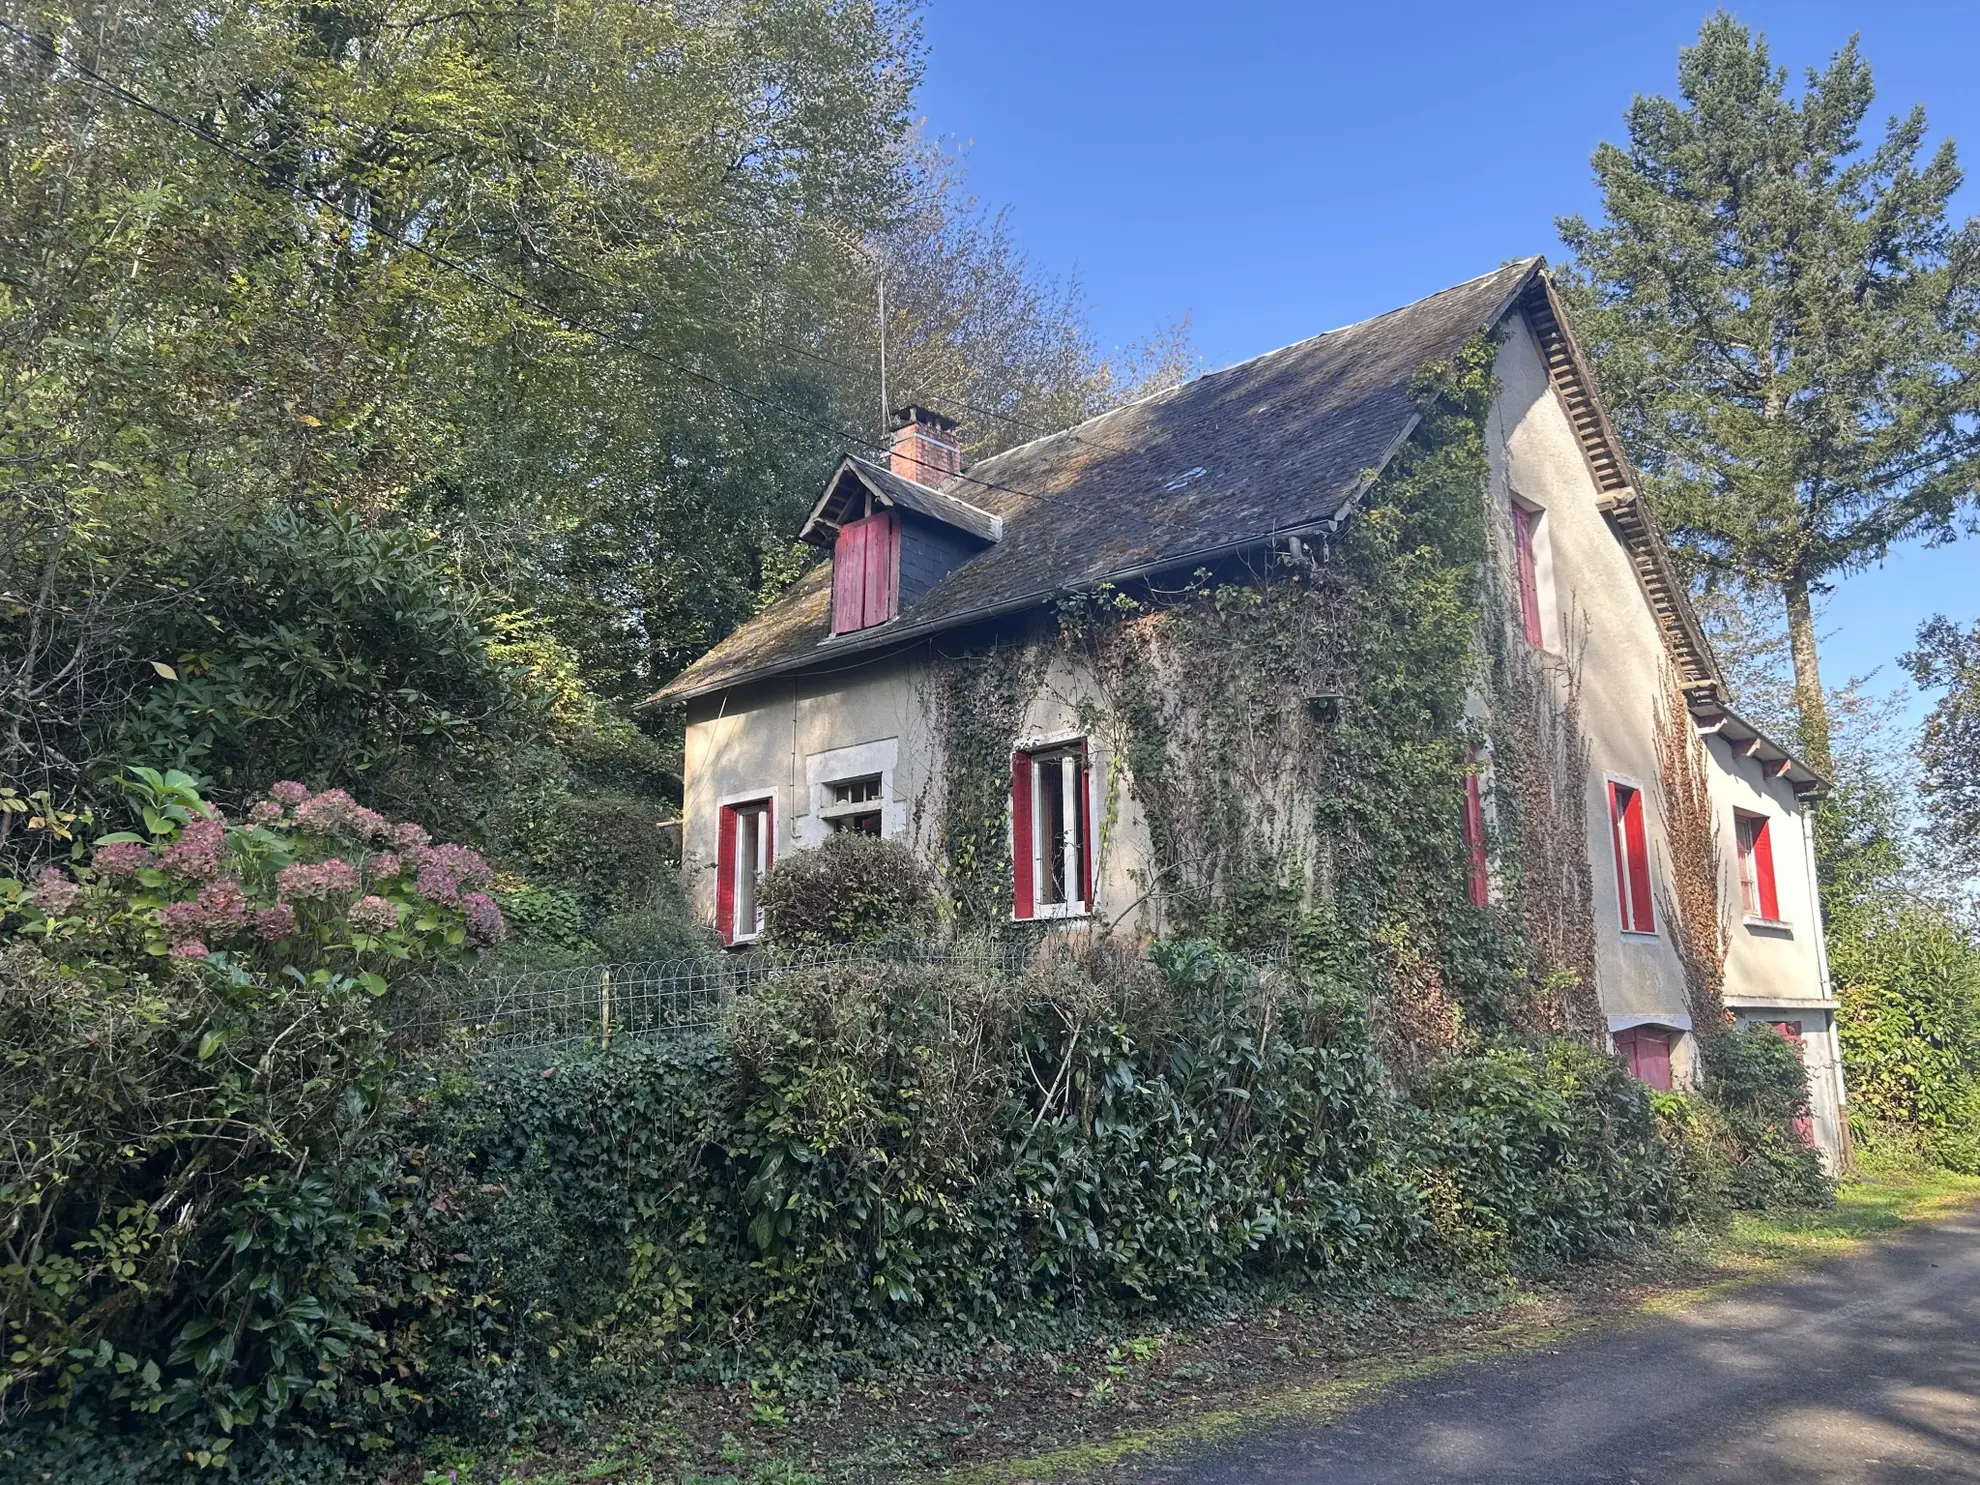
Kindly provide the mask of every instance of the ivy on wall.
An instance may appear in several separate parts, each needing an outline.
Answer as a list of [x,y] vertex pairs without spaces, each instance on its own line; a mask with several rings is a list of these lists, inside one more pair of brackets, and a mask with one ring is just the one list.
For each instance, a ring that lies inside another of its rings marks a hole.
[[[1319,940],[1365,988],[1385,1060],[1400,1071],[1456,1045],[1465,1026],[1598,1034],[1585,810],[1578,794],[1586,763],[1573,674],[1535,671],[1503,639],[1507,610],[1490,533],[1485,422],[1494,394],[1495,338],[1482,334],[1415,383],[1419,423],[1337,534],[1245,564],[1197,571],[1178,589],[1099,590],[1061,603],[1051,632],[948,660],[942,681],[947,871],[960,923],[999,921],[1009,916],[1008,751],[1046,674],[1061,660],[1090,687],[1076,701],[1081,724],[1107,747],[1102,842],[1130,798],[1149,837],[1149,858],[1134,868],[1139,932],[1212,938],[1246,951]],[[1481,746],[1496,760],[1498,904],[1480,909],[1468,901],[1464,778]]]

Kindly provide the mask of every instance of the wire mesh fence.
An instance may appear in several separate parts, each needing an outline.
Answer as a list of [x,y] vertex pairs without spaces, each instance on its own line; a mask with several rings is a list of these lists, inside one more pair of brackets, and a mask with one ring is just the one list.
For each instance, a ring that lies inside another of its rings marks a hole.
[[723,1008],[773,975],[843,964],[886,963],[965,967],[1004,973],[1019,973],[1034,951],[1033,946],[1005,941],[941,941],[868,944],[795,951],[726,953],[689,959],[655,960],[507,972],[484,972],[419,981],[396,990],[391,1016],[394,1042],[403,1048],[457,1047],[464,1051],[586,1043],[608,1046],[616,1039],[682,1034],[713,1028]]

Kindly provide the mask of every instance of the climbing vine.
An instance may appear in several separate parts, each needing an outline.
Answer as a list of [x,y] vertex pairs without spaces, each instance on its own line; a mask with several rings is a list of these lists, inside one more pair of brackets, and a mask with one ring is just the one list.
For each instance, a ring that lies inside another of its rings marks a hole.
[[[1482,334],[1414,383],[1419,423],[1336,534],[1277,546],[1268,557],[1199,570],[1177,587],[1105,588],[1061,601],[1050,633],[951,659],[942,677],[948,870],[959,922],[1001,920],[1009,914],[1009,750],[1048,675],[1075,678],[1066,705],[1108,761],[1100,802],[1103,843],[1127,819],[1146,836],[1132,873],[1138,897],[1117,919],[1148,935],[1209,937],[1244,951],[1319,944],[1363,992],[1384,1062],[1402,1074],[1461,1045],[1470,1028],[1598,1034],[1585,810],[1574,783],[1586,773],[1575,667],[1560,661],[1549,669],[1503,639],[1506,609],[1487,514],[1491,472],[1484,431],[1494,392],[1495,339]],[[1491,774],[1498,889],[1488,907],[1470,902],[1464,820],[1467,773]]]

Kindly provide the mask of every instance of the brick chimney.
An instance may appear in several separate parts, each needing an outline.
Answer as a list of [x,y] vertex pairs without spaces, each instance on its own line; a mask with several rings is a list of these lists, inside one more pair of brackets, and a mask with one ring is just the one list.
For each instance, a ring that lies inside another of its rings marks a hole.
[[962,465],[960,446],[956,437],[957,420],[918,405],[910,404],[895,411],[891,420],[889,467],[891,473],[937,489],[951,477],[960,473]]

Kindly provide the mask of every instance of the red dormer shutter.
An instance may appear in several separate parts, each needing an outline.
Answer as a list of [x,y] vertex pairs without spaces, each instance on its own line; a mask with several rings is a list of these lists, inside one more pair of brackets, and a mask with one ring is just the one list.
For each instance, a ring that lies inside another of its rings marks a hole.
[[899,529],[896,513],[884,511],[846,524],[838,532],[834,546],[832,632],[838,634],[873,626],[893,618],[897,609],[899,573]]

